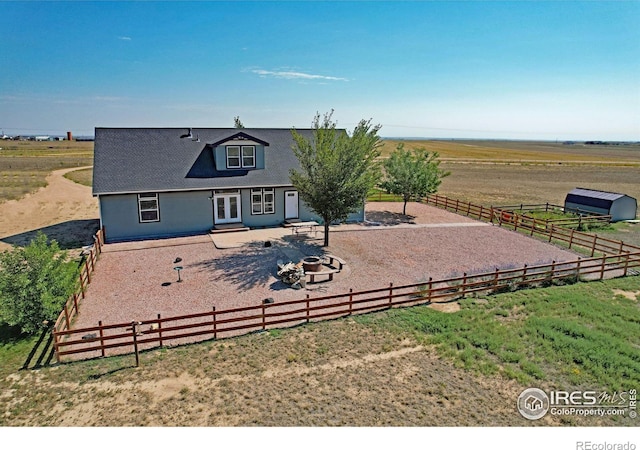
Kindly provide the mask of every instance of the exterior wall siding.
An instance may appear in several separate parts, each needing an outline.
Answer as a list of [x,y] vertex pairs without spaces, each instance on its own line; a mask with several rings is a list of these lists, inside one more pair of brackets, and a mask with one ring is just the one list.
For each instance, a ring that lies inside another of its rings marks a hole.
[[[138,200],[137,194],[125,194],[103,195],[99,197],[102,224],[105,228],[106,236],[108,242],[157,238],[206,233],[214,227],[212,195],[213,191],[158,192],[159,215],[160,221],[141,223],[139,219]],[[280,226],[284,222],[285,202],[285,191],[292,191],[291,187],[274,188],[275,212],[272,214],[252,214],[251,189],[241,189],[241,203],[242,225],[252,228],[263,228]],[[321,219],[301,200],[299,200],[299,221],[317,221],[321,224]],[[348,222],[364,221],[364,208],[348,217]]]
[[159,193],[158,197],[160,221],[156,222],[140,223],[139,218],[137,194],[110,195],[100,196],[100,204],[102,224],[105,228],[107,241],[143,239],[194,234],[209,231],[213,225],[213,206],[210,199],[212,191],[190,191],[188,192],[177,192]]
[[625,196],[614,201],[610,211],[612,217],[612,221],[630,220],[634,220],[636,218],[637,206],[637,202],[633,197]]

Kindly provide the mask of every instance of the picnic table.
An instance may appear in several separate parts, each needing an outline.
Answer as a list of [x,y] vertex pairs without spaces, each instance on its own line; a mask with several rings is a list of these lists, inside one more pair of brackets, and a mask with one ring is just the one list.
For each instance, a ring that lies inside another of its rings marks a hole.
[[316,227],[320,225],[317,221],[307,221],[305,222],[295,222],[287,225],[292,228],[292,234],[298,234],[304,232],[313,232],[317,236],[317,231]]

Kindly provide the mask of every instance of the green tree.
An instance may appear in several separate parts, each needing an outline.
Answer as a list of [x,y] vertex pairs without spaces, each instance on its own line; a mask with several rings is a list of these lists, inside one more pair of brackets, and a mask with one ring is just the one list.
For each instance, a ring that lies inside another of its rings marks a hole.
[[329,246],[329,226],[332,222],[346,220],[349,214],[357,211],[363,207],[368,192],[376,185],[380,178],[380,167],[376,160],[380,153],[381,141],[377,134],[380,125],[373,126],[370,121],[361,120],[350,135],[344,130],[336,130],[336,123],[332,121],[333,110],[322,117],[317,113],[312,124],[313,137],[309,140],[293,129],[292,134],[294,141],[293,150],[300,163],[301,170],[291,170],[290,175],[291,182],[298,191],[302,200],[322,219],[324,227],[324,246]]
[[403,209],[405,215],[407,202],[413,198],[417,199],[436,192],[443,178],[451,174],[439,168],[439,156],[437,152],[429,153],[423,148],[419,148],[412,151],[404,148],[404,143],[399,143],[397,148],[383,164],[384,170],[384,180],[379,186],[388,193],[402,196],[404,202]]
[[240,129],[245,128],[245,127],[241,121],[239,116],[235,116],[234,119],[234,127]]
[[77,269],[77,264],[68,260],[67,253],[61,250],[55,240],[48,242],[47,238],[43,233],[39,232],[29,245],[23,248],[18,248],[0,253],[0,320],[12,326],[19,326],[24,333],[34,333],[43,328],[43,322],[54,320],[60,312],[64,303],[73,291]]

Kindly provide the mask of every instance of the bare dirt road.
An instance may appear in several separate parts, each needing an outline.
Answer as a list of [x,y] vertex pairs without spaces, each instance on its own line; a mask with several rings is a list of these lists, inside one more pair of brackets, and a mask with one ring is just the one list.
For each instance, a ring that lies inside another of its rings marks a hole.
[[39,230],[51,238],[57,240],[63,248],[73,248],[92,243],[91,235],[97,230],[99,213],[97,199],[91,196],[91,188],[76,183],[64,177],[65,173],[84,168],[68,168],[55,171],[47,176],[47,186],[18,200],[12,200],[0,204],[0,251],[8,249],[12,245],[25,245],[32,239]]

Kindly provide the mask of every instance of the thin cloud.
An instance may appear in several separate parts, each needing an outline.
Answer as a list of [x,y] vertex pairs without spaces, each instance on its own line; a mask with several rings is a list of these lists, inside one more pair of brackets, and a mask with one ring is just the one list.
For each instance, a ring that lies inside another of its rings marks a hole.
[[269,77],[285,79],[312,80],[346,81],[350,80],[346,78],[304,73],[303,72],[287,71],[271,71],[259,69],[254,69],[250,71],[262,77]]
[[127,36],[118,36],[119,41],[120,40],[127,41],[131,41],[132,39],[131,37]]

